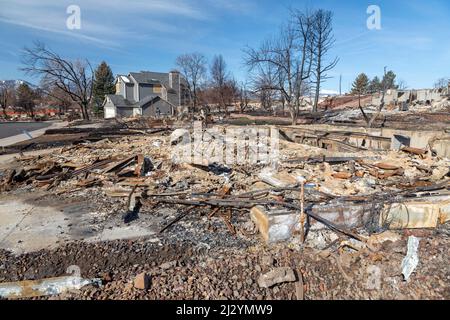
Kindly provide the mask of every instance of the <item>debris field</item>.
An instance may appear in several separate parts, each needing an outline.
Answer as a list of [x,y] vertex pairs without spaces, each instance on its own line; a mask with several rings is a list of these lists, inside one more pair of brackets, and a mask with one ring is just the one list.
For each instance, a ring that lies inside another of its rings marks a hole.
[[[64,128],[50,131],[29,145],[11,147],[12,158],[0,164],[0,205],[14,199],[30,209],[18,223],[10,225],[0,232],[0,298],[69,299],[413,299],[450,299],[449,239],[450,205],[450,160],[435,150],[431,142],[427,149],[370,134],[333,132],[312,127],[257,126],[280,131],[277,162],[249,164],[229,164],[222,162],[174,161],[173,151],[184,144],[180,131],[187,123],[168,122],[160,123],[129,120],[99,129]],[[21,234],[53,232],[34,230],[32,225],[23,227],[29,219],[56,204],[68,205],[82,203],[84,215],[75,210],[64,214],[67,228],[55,228],[55,240],[29,250]],[[36,286],[36,281],[70,276],[70,266],[79,267],[78,278],[86,281],[68,285],[50,293],[46,286]],[[202,139],[192,153],[222,152],[223,145],[203,127]],[[233,125],[219,124],[209,126],[220,133],[230,129]],[[137,234],[126,230],[141,230]]]

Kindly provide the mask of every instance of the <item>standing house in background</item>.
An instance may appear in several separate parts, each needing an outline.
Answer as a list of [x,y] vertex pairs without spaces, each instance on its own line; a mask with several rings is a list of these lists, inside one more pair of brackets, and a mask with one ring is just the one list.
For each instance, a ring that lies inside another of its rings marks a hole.
[[105,118],[142,116],[157,117],[165,117],[174,115],[177,109],[184,105],[188,102],[188,97],[187,82],[178,71],[172,71],[168,73],[161,73],[155,72],[144,71],[137,73],[131,72],[128,76],[122,75],[117,76],[116,83],[116,95],[106,95],[103,105]]

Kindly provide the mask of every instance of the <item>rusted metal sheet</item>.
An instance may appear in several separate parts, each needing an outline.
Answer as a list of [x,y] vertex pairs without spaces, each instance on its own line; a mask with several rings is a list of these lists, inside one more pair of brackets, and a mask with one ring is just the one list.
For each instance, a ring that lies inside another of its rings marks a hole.
[[339,179],[350,179],[352,177],[352,173],[348,172],[337,172],[332,174],[332,177]]
[[413,154],[422,156],[426,154],[427,154],[428,151],[424,149],[409,147],[405,147],[401,148],[402,151]]

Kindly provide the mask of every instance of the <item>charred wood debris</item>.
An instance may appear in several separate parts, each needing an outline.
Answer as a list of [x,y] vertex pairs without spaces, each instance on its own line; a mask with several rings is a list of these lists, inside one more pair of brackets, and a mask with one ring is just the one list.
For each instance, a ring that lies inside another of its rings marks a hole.
[[[118,127],[98,129],[66,128],[47,131],[45,135],[25,145],[12,147],[10,151],[19,148],[22,152],[36,144],[46,145],[46,141],[54,141],[62,137],[66,144],[55,148],[49,153],[17,156],[13,167],[2,172],[0,187],[1,193],[23,188],[43,191],[57,195],[79,192],[102,192],[111,197],[124,198],[123,223],[129,223],[139,218],[139,212],[142,207],[153,208],[161,204],[177,206],[181,209],[178,216],[159,229],[162,234],[188,215],[195,215],[199,207],[209,211],[208,218],[220,217],[231,234],[237,233],[231,217],[236,214],[247,214],[256,207],[268,212],[281,210],[288,214],[294,214],[300,219],[289,226],[288,236],[301,236],[303,241],[312,225],[318,224],[344,236],[366,243],[371,234],[382,232],[390,228],[389,221],[381,216],[392,205],[438,197],[446,200],[450,194],[449,163],[447,159],[435,156],[431,150],[408,147],[403,147],[398,150],[374,150],[352,146],[337,151],[333,151],[295,142],[283,134],[280,144],[280,161],[276,169],[269,169],[262,165],[240,165],[228,166],[222,163],[197,164],[193,163],[176,164],[171,161],[170,154],[171,146],[169,138],[175,127],[174,123],[143,123],[139,121],[127,121]],[[350,223],[341,217],[321,214],[321,208],[335,208],[336,213],[357,206],[356,223]],[[259,223],[253,214],[252,219],[262,233],[267,232]],[[446,223],[450,217],[439,215],[439,223]],[[338,146],[342,146],[342,141],[334,140]],[[266,236],[265,241],[271,242],[270,236]]]

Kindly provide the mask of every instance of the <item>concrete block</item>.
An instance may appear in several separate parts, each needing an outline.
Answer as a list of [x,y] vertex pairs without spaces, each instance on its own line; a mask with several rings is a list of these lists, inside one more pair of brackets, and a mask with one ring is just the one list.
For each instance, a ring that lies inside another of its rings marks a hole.
[[287,173],[283,172],[277,173],[279,172],[274,172],[270,170],[264,170],[259,174],[259,178],[264,182],[274,187],[278,188],[282,188],[294,186],[298,184],[299,182],[295,177]]
[[272,287],[277,284],[288,282],[294,282],[296,281],[296,277],[294,272],[291,268],[287,267],[280,267],[260,276],[258,280],[258,285],[262,288],[268,288]]
[[380,217],[380,226],[387,226],[391,229],[409,229],[432,228],[436,228],[438,224],[450,221],[450,197],[436,197],[423,201],[401,203],[386,205]]
[[447,202],[442,204],[442,205],[440,208],[440,223],[443,224],[450,222],[450,201]]
[[261,206],[257,206],[251,209],[250,215],[252,220],[258,228],[265,242],[269,244],[288,240],[292,237],[293,231],[295,231],[298,226],[300,219],[300,214],[292,211],[275,209],[273,210],[268,210]]
[[[362,227],[371,219],[371,203],[353,204],[348,203],[344,205],[341,203],[330,203],[325,205],[317,205],[312,208],[313,213],[329,221],[334,223],[341,228],[350,229]],[[311,229],[314,230],[326,229],[327,227],[311,218]]]
[[411,145],[411,138],[407,136],[396,134],[394,134],[391,140],[391,149],[394,150],[399,150],[403,147],[410,147]]

